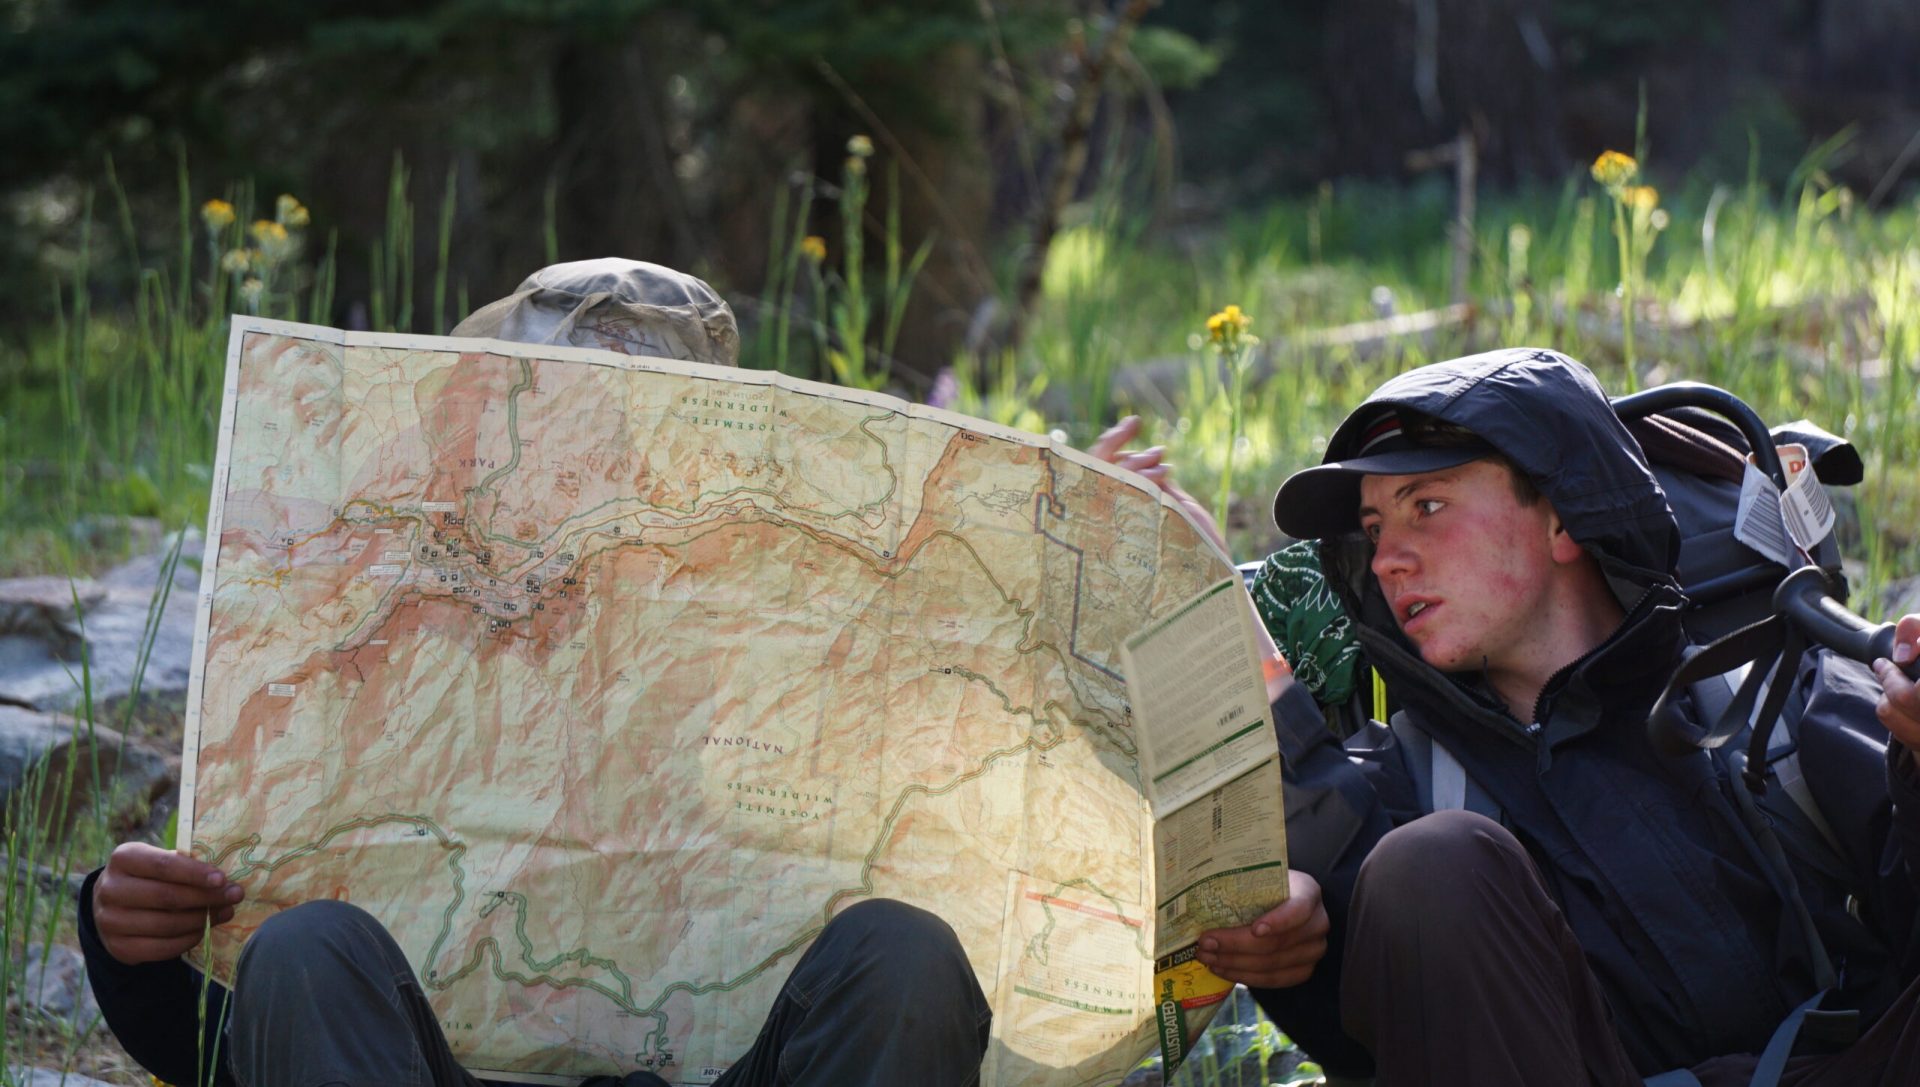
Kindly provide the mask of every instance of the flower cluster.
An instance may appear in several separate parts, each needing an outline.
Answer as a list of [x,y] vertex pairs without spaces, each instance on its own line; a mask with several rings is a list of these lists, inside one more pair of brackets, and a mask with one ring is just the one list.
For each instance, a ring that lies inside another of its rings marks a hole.
[[1590,174],[1606,191],[1613,204],[1613,228],[1619,251],[1622,340],[1628,392],[1637,391],[1638,383],[1634,345],[1634,306],[1638,286],[1645,273],[1647,259],[1657,235],[1669,225],[1669,213],[1659,207],[1659,193],[1652,185],[1636,184],[1640,176],[1640,166],[1633,157],[1617,151],[1608,150],[1601,153],[1591,166]]
[[1257,344],[1257,339],[1248,334],[1252,319],[1236,304],[1230,304],[1208,318],[1206,325],[1209,342],[1219,346],[1225,351],[1232,352],[1240,346]]
[[217,234],[235,221],[236,213],[232,204],[222,199],[212,199],[205,202],[201,209],[201,217],[209,232]]
[[286,227],[296,229],[309,225],[310,218],[307,208],[294,197],[288,194],[281,194],[276,201],[276,222]]
[[1638,177],[1639,165],[1633,157],[1618,151],[1606,150],[1597,157],[1591,168],[1591,174],[1595,181],[1611,191],[1624,189]]
[[866,171],[866,160],[874,154],[874,146],[869,136],[857,134],[849,138],[846,145],[848,156],[844,164],[848,173],[857,176],[864,175]]
[[1608,150],[1601,153],[1591,167],[1590,174],[1621,208],[1632,215],[1638,225],[1656,230],[1664,229],[1668,223],[1668,215],[1658,207],[1660,198],[1657,189],[1650,185],[1633,183],[1640,177],[1639,164],[1633,157],[1617,151]]
[[[200,215],[207,232],[210,251],[218,255],[217,264],[222,271],[238,279],[238,293],[249,309],[256,312],[277,268],[296,256],[300,246],[299,231],[311,223],[309,210],[293,195],[282,194],[275,200],[275,218],[255,220],[239,238],[231,229],[239,219],[234,204],[222,199],[210,199],[201,206]],[[251,244],[228,244],[250,240]]]

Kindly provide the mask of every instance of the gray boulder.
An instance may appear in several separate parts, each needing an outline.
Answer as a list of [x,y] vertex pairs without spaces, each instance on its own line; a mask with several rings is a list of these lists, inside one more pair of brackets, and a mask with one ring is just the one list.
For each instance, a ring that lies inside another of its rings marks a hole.
[[16,1087],[114,1087],[114,1085],[76,1073],[33,1067],[17,1066],[9,1069],[9,1081]]
[[186,538],[171,581],[164,580],[166,551],[137,557],[94,580],[39,577],[0,580],[0,702],[45,711],[78,712],[87,699],[82,670],[98,721],[117,718],[137,689],[143,714],[150,705],[166,707],[163,716],[176,717],[184,704],[193,641],[201,550],[197,531]]
[[63,839],[79,818],[96,810],[105,815],[110,828],[123,831],[145,819],[153,805],[179,784],[179,754],[154,742],[130,737],[103,726],[87,727],[73,717],[0,705],[0,802],[9,820],[29,818],[47,840]]
[[46,1021],[61,1022],[76,1031],[90,1029],[100,1021],[100,1009],[87,982],[84,956],[76,948],[56,944],[29,948],[25,958],[15,966],[16,973],[12,987],[16,1007],[23,1013]]

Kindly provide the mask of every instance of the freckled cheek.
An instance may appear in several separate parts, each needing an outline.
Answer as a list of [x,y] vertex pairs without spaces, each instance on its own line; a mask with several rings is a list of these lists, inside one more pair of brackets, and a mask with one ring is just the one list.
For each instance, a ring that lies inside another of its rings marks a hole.
[[1518,572],[1506,566],[1500,566],[1490,573],[1486,581],[1487,589],[1494,599],[1503,600],[1513,599],[1522,595],[1529,581]]

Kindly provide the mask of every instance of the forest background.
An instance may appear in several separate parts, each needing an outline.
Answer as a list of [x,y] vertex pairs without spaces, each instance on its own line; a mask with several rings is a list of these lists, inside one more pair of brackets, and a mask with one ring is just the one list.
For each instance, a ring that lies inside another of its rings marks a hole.
[[[475,0],[195,3],[181,0],[0,0],[0,580],[0,671],[0,709],[60,718],[72,755],[21,754],[5,830],[16,878],[5,909],[10,1016],[0,1047],[132,1082],[127,1064],[20,1010],[21,961],[64,936],[71,880],[126,834],[164,835],[168,783],[125,810],[97,758],[110,731],[177,750],[179,693],[147,670],[167,649],[165,588],[190,575],[206,510],[228,314],[249,311],[343,327],[439,332],[547,262],[613,255],[665,263],[710,279],[740,316],[744,364],[898,393],[1083,444],[1122,412],[1141,412],[1187,488],[1223,515],[1237,559],[1257,559],[1284,542],[1266,516],[1277,480],[1318,458],[1331,427],[1382,378],[1416,364],[1505,344],[1553,345],[1591,364],[1615,393],[1686,377],[1730,387],[1774,423],[1806,415],[1861,448],[1865,478],[1835,492],[1855,607],[1873,617],[1920,609],[1920,9],[1908,0]],[[120,687],[101,690],[85,610],[127,561],[158,555],[164,576]],[[4,658],[31,645],[74,675],[63,697],[13,694]]]

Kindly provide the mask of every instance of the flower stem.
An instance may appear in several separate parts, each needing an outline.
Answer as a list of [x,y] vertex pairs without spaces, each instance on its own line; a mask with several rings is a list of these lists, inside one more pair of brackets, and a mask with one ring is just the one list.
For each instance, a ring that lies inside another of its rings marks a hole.
[[1615,232],[1618,244],[1621,280],[1623,351],[1626,390],[1630,394],[1638,391],[1637,364],[1634,337],[1634,315],[1635,277],[1624,201],[1616,195],[1614,201]]
[[1230,365],[1231,383],[1229,392],[1231,413],[1228,443],[1215,504],[1215,520],[1224,538],[1226,533],[1237,449],[1243,427],[1245,372],[1250,346],[1238,343],[1228,352],[1222,352],[1222,359]]

